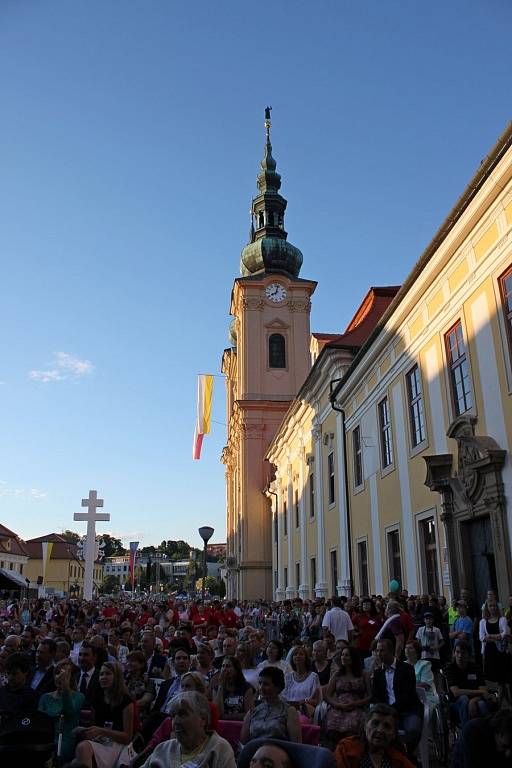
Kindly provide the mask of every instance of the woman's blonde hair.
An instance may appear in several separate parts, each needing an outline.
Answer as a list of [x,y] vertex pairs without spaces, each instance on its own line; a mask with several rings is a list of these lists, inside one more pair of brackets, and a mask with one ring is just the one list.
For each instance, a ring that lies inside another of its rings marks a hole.
[[112,672],[114,678],[112,686],[110,689],[104,691],[106,702],[115,705],[119,705],[127,691],[123,675],[123,671],[121,666],[119,663],[106,661],[100,666],[105,668]]
[[203,677],[200,673],[192,671],[193,672],[188,672],[181,677],[181,686],[183,686],[183,682],[187,679],[191,679],[195,689],[198,693],[205,694],[206,692],[206,685]]
[[74,663],[72,662],[70,658],[65,658],[55,663],[53,671],[54,675],[59,672],[65,666],[71,667],[70,684],[70,689],[76,691],[77,689],[77,677],[78,669]]

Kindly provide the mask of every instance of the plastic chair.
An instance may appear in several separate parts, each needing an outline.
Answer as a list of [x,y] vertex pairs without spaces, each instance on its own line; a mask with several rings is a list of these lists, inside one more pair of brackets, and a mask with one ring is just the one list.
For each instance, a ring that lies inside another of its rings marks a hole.
[[254,754],[260,746],[272,744],[281,747],[289,756],[294,768],[336,768],[336,763],[333,753],[328,750],[321,747],[295,743],[279,740],[262,738],[253,740],[245,745],[238,759],[238,768],[249,768],[250,762]]

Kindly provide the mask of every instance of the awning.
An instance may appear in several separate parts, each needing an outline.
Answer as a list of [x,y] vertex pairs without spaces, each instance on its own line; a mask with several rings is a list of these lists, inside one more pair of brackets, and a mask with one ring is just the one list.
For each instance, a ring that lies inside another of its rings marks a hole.
[[[0,568],[0,587],[8,589],[21,589],[19,588],[27,589],[27,583],[24,577],[17,572],[9,570],[4,568]],[[7,580],[11,583],[5,584],[5,580]]]

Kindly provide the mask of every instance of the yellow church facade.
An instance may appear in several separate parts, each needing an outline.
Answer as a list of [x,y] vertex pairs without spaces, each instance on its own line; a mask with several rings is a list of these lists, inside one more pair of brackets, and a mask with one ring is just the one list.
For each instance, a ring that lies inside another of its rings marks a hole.
[[512,278],[512,129],[510,125],[483,162],[401,288],[371,289],[344,335],[310,337],[311,367],[268,446],[265,459],[274,469],[271,482],[260,488],[270,508],[273,594],[274,598],[387,593],[392,579],[413,594],[432,592],[455,597],[466,587],[479,599],[488,588],[496,588],[503,599],[508,594],[512,580],[511,552],[512,544]]

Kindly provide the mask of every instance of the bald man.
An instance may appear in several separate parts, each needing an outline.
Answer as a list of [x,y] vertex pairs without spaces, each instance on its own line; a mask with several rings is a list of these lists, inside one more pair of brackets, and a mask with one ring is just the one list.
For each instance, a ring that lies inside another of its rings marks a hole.
[[270,744],[266,745],[260,746],[253,756],[250,763],[250,768],[292,768],[292,763],[286,751],[277,745]]

